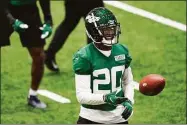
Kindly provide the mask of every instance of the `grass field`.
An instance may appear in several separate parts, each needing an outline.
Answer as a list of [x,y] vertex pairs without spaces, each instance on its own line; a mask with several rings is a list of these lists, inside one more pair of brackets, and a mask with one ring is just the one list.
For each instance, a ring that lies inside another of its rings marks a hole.
[[[166,87],[160,95],[152,97],[145,96],[136,91],[135,95],[134,114],[130,120],[130,123],[135,124],[186,124],[186,32],[181,31],[152,21],[144,18],[118,9],[107,5],[106,7],[110,9],[116,16],[121,25],[122,31],[120,38],[120,43],[127,45],[133,58],[132,64],[132,68],[135,81],[139,81],[144,76],[151,73],[155,73],[163,75],[166,79]],[[39,97],[48,104],[48,108],[44,110],[35,109],[27,106],[26,101],[27,96],[30,85],[30,76],[31,60],[26,49],[22,48],[17,34],[15,33],[11,36],[12,46],[1,49],[1,124],[75,124],[79,114],[79,104],[76,99],[75,91],[74,78],[72,67],[72,56],[78,49],[86,44],[85,32],[83,18],[79,24],[69,37],[66,43],[57,56],[57,61],[61,70],[61,74],[55,74],[46,69],[40,89],[45,89],[56,93],[68,98],[72,101],[70,104],[60,104],[42,96]],[[163,2],[140,2],[128,1],[129,4],[141,8],[186,24],[186,7],[185,2],[171,2],[167,1]],[[64,7],[63,2],[57,1],[52,1],[52,12],[54,20],[54,30],[64,17]],[[47,41],[46,48],[51,40],[51,36]]]

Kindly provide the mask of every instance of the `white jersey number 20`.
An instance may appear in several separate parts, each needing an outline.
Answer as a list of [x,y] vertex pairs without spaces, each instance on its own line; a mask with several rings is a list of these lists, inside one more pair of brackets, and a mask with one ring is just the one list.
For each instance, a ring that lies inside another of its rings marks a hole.
[[[118,80],[119,80],[121,85],[121,78],[117,78],[117,72],[122,72],[123,75],[124,69],[126,67],[122,66],[115,66],[117,67],[112,67],[111,72],[110,74],[110,70],[107,68],[96,70],[93,72],[93,76],[96,77],[98,77],[100,75],[105,75],[105,79],[104,80],[96,79],[93,80],[93,93],[98,93],[98,94],[100,93],[105,94],[116,91],[120,86],[116,87],[117,81]],[[111,90],[99,90],[99,85],[108,85],[106,84],[111,84]]]

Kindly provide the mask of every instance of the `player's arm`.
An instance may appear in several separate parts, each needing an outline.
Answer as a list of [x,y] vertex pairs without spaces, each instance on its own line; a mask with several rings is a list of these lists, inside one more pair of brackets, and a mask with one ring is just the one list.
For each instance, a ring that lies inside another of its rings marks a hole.
[[[9,11],[8,8],[8,3],[11,1],[7,0],[3,0],[4,5],[6,6],[2,6],[3,8],[2,7],[3,14],[7,17],[10,24],[13,24],[15,21],[16,20]],[[5,2],[6,3],[4,3],[4,2]],[[2,3],[1,2],[1,4],[2,4]]]
[[75,74],[75,78],[76,90],[76,96],[79,103],[82,104],[96,105],[103,104],[105,103],[103,97],[105,95],[101,94],[94,94],[92,93],[90,88],[91,82],[91,75]]
[[12,25],[12,26],[16,32],[17,31],[19,33],[25,31],[29,26],[18,19],[15,19],[9,11],[8,8],[4,8],[4,12],[9,21],[10,25]]
[[12,15],[7,8],[4,8],[5,15],[6,15],[8,19],[10,24],[13,24],[15,21],[16,20]]
[[44,16],[44,20],[46,24],[47,23],[51,25],[52,27],[53,23],[51,12],[50,5],[50,0],[39,0],[40,5]]
[[127,100],[122,103],[123,107],[124,105],[124,110],[122,114],[122,117],[127,120],[131,117],[129,116],[132,116],[133,112],[134,96],[134,93],[133,78],[132,70],[131,69],[130,64],[132,60],[131,56],[130,56],[127,48],[125,47],[123,48],[125,48],[127,52],[126,57],[126,61],[125,68],[122,78],[122,86],[124,94],[124,96]]
[[117,92],[115,92],[107,94],[96,94],[92,93],[90,88],[91,82],[91,75],[85,75],[79,74],[75,74],[76,91],[76,95],[79,103],[81,104],[98,105],[106,103],[113,105],[115,105],[120,104],[126,100],[126,98],[122,97],[117,97]]
[[129,67],[125,69],[122,79],[122,85],[124,93],[124,96],[130,100],[133,105],[134,103],[134,88],[132,82],[133,84],[133,77],[131,68],[129,65]]
[[42,27],[40,27],[40,30],[42,30],[42,33],[41,38],[43,39],[47,38],[51,35],[52,31],[53,20],[52,19],[50,5],[50,0],[39,0],[40,5],[44,16],[44,23]]
[[133,76],[132,71],[130,66],[132,59],[132,58],[129,53],[129,51],[127,47],[122,45],[122,46],[126,52],[125,57],[126,57],[125,62],[125,68],[122,78],[122,85],[124,93],[124,97],[125,97],[130,100],[133,105],[134,103],[134,93],[133,80]]
[[132,83],[133,81],[133,77],[132,72],[130,67],[129,67],[125,69],[122,80],[122,85],[124,93],[124,95],[127,100],[122,103],[123,107],[124,105],[124,110],[122,114],[122,117],[127,120],[131,117],[129,116],[132,116],[133,112],[133,108],[132,104],[134,104],[134,88]]
[[103,99],[104,94],[95,94],[91,92],[91,87],[90,89],[91,83],[91,65],[89,61],[84,57],[82,53],[78,53],[74,55],[73,60],[73,69],[75,73],[75,77],[76,91],[76,96],[79,103],[82,104],[96,105],[103,104],[105,103]]

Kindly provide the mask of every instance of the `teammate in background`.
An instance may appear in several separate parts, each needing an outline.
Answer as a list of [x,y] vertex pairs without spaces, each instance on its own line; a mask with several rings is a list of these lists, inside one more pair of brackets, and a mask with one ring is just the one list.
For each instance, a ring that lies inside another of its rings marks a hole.
[[[46,51],[46,58],[45,63],[48,69],[55,72],[59,72],[59,68],[56,62],[56,61],[55,57],[57,53],[63,46],[70,33],[73,31],[79,22],[79,20],[83,17],[85,18],[88,13],[89,12],[94,8],[99,7],[103,7],[104,5],[103,0],[65,0],[65,18],[57,28],[54,36],[47,50]],[[87,43],[90,43],[90,41],[87,37]],[[77,42],[75,41],[74,41],[75,43]]]
[[[52,19],[50,9],[50,1],[48,0],[39,0],[44,16],[45,23],[42,25],[39,14],[38,8],[36,4],[36,0],[10,0],[9,6],[8,5],[8,9],[5,10],[5,12],[10,24],[7,28],[8,32],[9,32],[8,37],[15,31],[19,33],[20,39],[22,46],[27,48],[29,53],[32,58],[31,85],[28,96],[28,105],[38,108],[46,108],[46,104],[40,101],[37,96],[37,91],[38,89],[43,76],[44,68],[44,57],[45,53],[43,48],[45,44],[45,38],[49,37],[52,31]],[[5,41],[8,42],[0,46],[10,45],[10,41]]]
[[104,123],[111,124],[115,123],[124,124],[128,124],[128,118],[132,115],[133,111],[132,105],[134,102],[134,89],[132,84],[133,80],[133,77],[130,66],[131,60],[128,49],[124,46],[118,43],[118,39],[120,32],[120,25],[117,21],[113,13],[109,10],[103,7],[98,7],[89,12],[85,19],[86,23],[86,30],[87,34],[93,42],[82,48],[74,55],[73,60],[73,67],[75,74],[76,94],[78,101],[81,105],[81,107],[78,121],[76,122],[79,124],[91,124]]
[[0,35],[0,47],[6,45],[9,41],[8,33],[7,28],[9,25],[8,20],[5,13],[5,9],[7,8],[8,2],[7,0],[1,0],[0,3],[0,18],[1,16],[0,21],[0,28],[1,26]]

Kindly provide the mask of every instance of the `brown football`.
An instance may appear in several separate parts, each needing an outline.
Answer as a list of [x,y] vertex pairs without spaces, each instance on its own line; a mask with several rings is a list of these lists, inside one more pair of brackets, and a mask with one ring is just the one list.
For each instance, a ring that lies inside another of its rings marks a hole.
[[165,78],[162,76],[158,74],[150,74],[142,78],[142,80],[140,82],[139,86],[139,90],[142,94],[150,96],[153,96],[158,94],[164,89],[165,85]]

